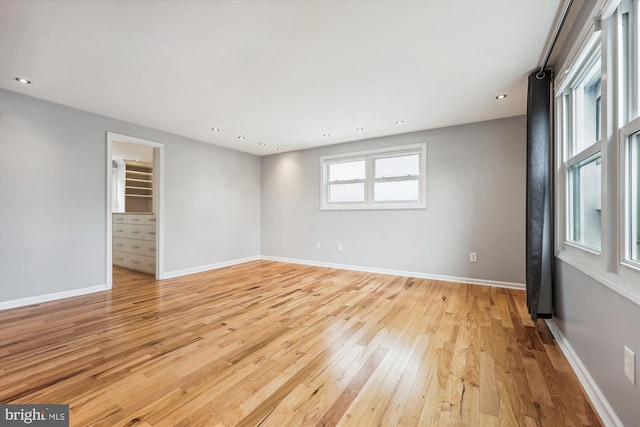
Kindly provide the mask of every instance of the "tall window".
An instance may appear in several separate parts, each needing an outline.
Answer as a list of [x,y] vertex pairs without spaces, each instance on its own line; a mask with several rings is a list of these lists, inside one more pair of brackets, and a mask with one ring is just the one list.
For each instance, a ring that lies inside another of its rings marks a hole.
[[601,210],[601,192],[602,158],[601,149],[602,131],[601,60],[599,40],[595,39],[591,52],[586,56],[568,87],[563,94],[564,120],[566,150],[565,165],[568,181],[567,201],[568,215],[567,240],[581,247],[597,252],[601,250],[602,221]]
[[[640,130],[637,130],[626,139],[626,157],[627,161],[626,168],[626,193],[625,226],[627,238],[625,242],[625,260],[635,266],[640,268]],[[636,128],[640,125],[636,122]]]
[[639,0],[612,0],[608,8],[592,12],[601,16],[599,26],[590,21],[585,24],[587,38],[576,41],[578,48],[560,68],[556,78],[556,107],[557,139],[556,162],[557,225],[559,230],[557,242],[557,257],[594,277],[640,305],[640,21]]
[[350,209],[395,209],[424,208],[426,204],[426,144],[406,146],[333,156],[321,157],[322,180],[321,198],[321,210]]
[[620,5],[617,15],[616,35],[619,42],[619,52],[616,64],[619,87],[619,98],[620,112],[618,121],[616,125],[620,154],[620,170],[622,197],[622,206],[621,249],[620,253],[622,265],[640,272],[640,174],[639,170],[640,156],[640,80],[639,76],[640,72],[640,31],[638,27],[639,1],[623,0]]

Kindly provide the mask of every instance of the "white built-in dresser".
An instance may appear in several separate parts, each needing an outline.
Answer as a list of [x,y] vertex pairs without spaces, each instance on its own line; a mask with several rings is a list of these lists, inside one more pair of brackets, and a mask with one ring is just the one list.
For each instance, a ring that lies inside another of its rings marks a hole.
[[113,264],[117,266],[123,267],[148,273],[155,274],[156,268],[156,216],[153,214],[147,214],[113,213],[113,220],[112,232],[113,240]]

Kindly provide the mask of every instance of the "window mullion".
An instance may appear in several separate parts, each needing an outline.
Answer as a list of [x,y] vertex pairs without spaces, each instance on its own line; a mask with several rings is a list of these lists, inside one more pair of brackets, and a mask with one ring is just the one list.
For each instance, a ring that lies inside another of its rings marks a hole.
[[328,181],[328,185],[345,184],[359,183],[363,183],[367,180],[363,179],[353,179],[351,180],[340,180]]
[[408,175],[404,176],[388,177],[374,178],[374,183],[383,182],[395,182],[408,181],[412,181],[419,180],[419,176],[415,175]]
[[367,205],[371,205],[373,202],[373,189],[375,173],[375,169],[372,156],[368,155],[366,161],[366,187],[365,185],[366,196],[365,198]]

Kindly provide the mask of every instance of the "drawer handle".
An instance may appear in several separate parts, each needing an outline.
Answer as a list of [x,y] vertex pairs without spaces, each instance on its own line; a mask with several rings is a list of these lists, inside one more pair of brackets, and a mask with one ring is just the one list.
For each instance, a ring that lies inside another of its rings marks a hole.
[[147,221],[152,222],[156,222],[156,219],[150,219]]
[[130,232],[133,234],[139,234],[139,231],[135,230]]
[[148,234],[152,235],[156,235],[156,232],[148,232]]
[[141,248],[137,245],[132,246],[133,249],[137,249]]
[[130,218],[131,221],[140,221],[140,219],[138,218]]
[[116,243],[116,246],[121,247],[123,247],[125,245],[121,243]]
[[116,231],[114,232],[121,233],[125,231],[122,229],[118,230],[114,230]]
[[132,260],[132,263],[135,264],[139,264],[139,261],[135,260]]

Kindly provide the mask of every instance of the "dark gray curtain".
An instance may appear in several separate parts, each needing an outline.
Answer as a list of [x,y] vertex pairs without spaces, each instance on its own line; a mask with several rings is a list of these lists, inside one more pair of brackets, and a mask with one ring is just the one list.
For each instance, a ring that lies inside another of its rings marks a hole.
[[527,125],[527,192],[526,215],[526,288],[528,309],[532,319],[552,317],[553,263],[552,178],[552,126],[551,106],[552,70],[545,70],[543,74],[536,72],[530,75],[528,81]]

